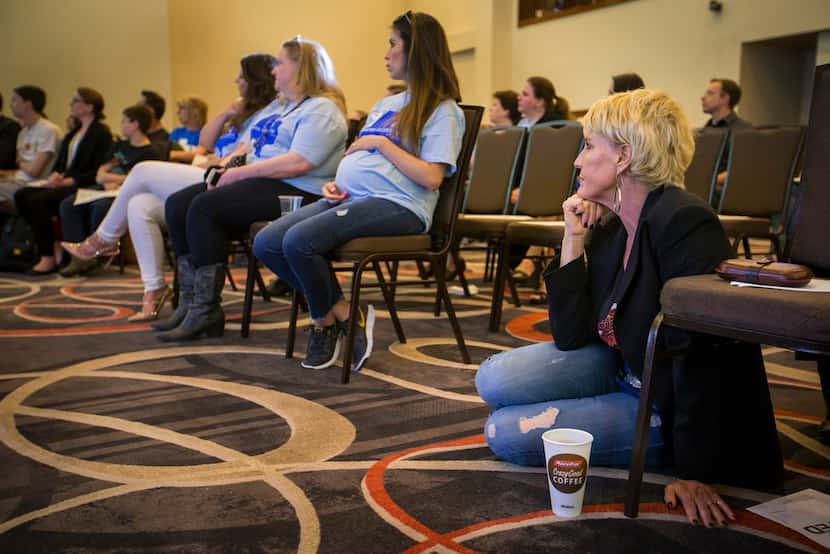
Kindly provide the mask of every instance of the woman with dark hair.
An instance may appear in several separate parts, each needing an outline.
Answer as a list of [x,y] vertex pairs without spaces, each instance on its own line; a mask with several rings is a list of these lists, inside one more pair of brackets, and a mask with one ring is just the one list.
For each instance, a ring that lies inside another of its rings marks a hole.
[[609,90],[609,94],[624,92],[638,89],[645,88],[644,82],[638,74],[634,73],[626,73],[612,76],[612,82]]
[[257,221],[277,219],[282,215],[279,195],[301,196],[306,203],[318,199],[321,186],[333,177],[344,152],[347,132],[345,99],[337,84],[332,62],[324,47],[319,43],[298,36],[283,43],[272,72],[279,97],[276,111],[253,128],[245,165],[225,169],[216,183],[201,183],[185,188],[170,197],[165,206],[165,218],[177,258],[183,261],[179,268],[180,302],[176,312],[167,320],[153,325],[158,330],[170,332],[157,336],[162,341],[193,340],[204,334],[213,337],[223,335],[225,321],[220,295],[224,285],[227,259],[226,241],[233,236],[247,236],[250,225]]
[[62,141],[52,172],[40,187],[26,187],[15,193],[15,201],[21,214],[32,228],[40,256],[39,261],[31,268],[31,272],[37,274],[48,274],[57,270],[61,251],[55,237],[52,217],[59,215],[59,205],[63,199],[75,193],[77,188],[94,186],[97,169],[105,160],[112,144],[112,137],[109,127],[100,121],[103,119],[104,99],[98,91],[85,87],[79,87],[73,96],[70,106],[70,114],[79,121],[80,125],[68,133]]
[[[349,147],[333,181],[325,183],[322,188],[323,199],[280,218],[258,234],[254,243],[254,252],[260,260],[293,288],[303,293],[308,301],[313,323],[303,367],[317,369],[331,366],[338,357],[341,336],[346,328],[349,309],[337,280],[330,271],[326,255],[338,246],[357,237],[378,235],[391,236],[426,232],[430,226],[439,195],[438,189],[447,175],[452,175],[461,146],[465,124],[464,115],[458,104],[459,88],[444,30],[438,21],[428,14],[407,12],[393,22],[385,66],[391,78],[407,82],[407,91],[380,100],[371,110],[357,140]],[[359,370],[371,354],[374,312],[370,305],[369,310],[361,310],[359,330],[355,337],[353,371]]]
[[495,127],[500,126],[515,126],[521,120],[522,116],[518,109],[518,95],[515,91],[509,90],[496,91],[493,95],[493,101],[489,110],[490,124]]
[[553,83],[545,77],[535,76],[529,78],[523,87],[518,100],[518,109],[524,118],[518,123],[519,126],[530,127],[537,124],[551,121],[572,119],[568,102],[563,97],[557,96]]
[[232,156],[237,146],[247,141],[254,123],[267,117],[276,108],[274,79],[270,72],[276,59],[268,54],[251,54],[241,59],[239,75],[234,79],[240,96],[204,126],[200,134],[200,144],[194,151],[199,155],[192,165],[168,162],[150,161],[137,164],[128,175],[109,211],[95,233],[78,243],[63,242],[63,248],[84,262],[99,256],[112,256],[118,252],[118,241],[129,228],[144,283],[144,295],[141,311],[131,316],[133,321],[146,321],[156,319],[163,305],[172,295],[163,276],[164,246],[162,231],[164,227],[164,203],[170,195],[192,184],[203,180],[205,169],[208,165],[224,165]]

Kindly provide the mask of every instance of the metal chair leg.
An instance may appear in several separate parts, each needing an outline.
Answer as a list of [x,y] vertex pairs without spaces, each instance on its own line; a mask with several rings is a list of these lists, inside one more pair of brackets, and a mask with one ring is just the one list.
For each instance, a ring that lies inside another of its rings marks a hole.
[[509,248],[507,241],[503,241],[501,245],[501,249],[500,253],[494,255],[496,262],[496,271],[492,296],[489,327],[490,332],[497,332],[499,328],[502,314],[504,295],[504,288],[505,282],[509,268],[507,263]]
[[643,370],[641,378],[641,385],[631,459],[624,511],[627,517],[636,518],[639,510],[639,504],[642,481],[645,465],[651,414],[651,407],[653,400],[653,383],[654,367],[663,318],[663,313],[659,312],[654,319],[648,337]]
[[406,341],[406,340],[396,308],[395,303],[394,296],[386,282],[379,265],[377,262],[373,262],[372,264],[386,304],[399,342],[403,345]]
[[241,329],[241,337],[246,339],[249,335],[250,324],[252,313],[253,293],[254,283],[253,274],[259,275],[256,265],[257,263],[256,259],[253,255],[249,255],[248,259],[247,278],[246,276]]
[[349,315],[349,326],[346,337],[341,378],[341,384],[348,384],[350,379],[353,351],[353,345],[356,328],[356,319],[360,298],[360,285],[362,278],[362,274],[368,261],[364,260],[355,269],[353,274],[350,306]]
[[457,344],[462,356],[462,360],[467,364],[471,364],[471,359],[468,352],[460,326],[451,302],[450,296],[447,289],[445,277],[445,263],[440,268],[436,268],[437,286],[439,293],[443,299],[449,320],[451,324],[456,340]]
[[288,332],[285,355],[286,359],[291,359],[293,357],[296,335],[296,330],[299,307],[299,299],[300,293],[293,289],[292,296]]

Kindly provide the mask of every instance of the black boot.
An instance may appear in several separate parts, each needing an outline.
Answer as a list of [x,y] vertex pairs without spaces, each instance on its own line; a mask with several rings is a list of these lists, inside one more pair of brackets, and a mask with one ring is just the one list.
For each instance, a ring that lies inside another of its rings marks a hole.
[[179,299],[177,308],[168,319],[163,320],[152,323],[152,328],[158,331],[170,331],[178,327],[185,318],[193,299],[195,271],[190,255],[184,255],[177,258],[177,277],[179,289]]
[[167,342],[197,339],[205,332],[208,338],[221,337],[224,332],[225,315],[221,307],[221,292],[224,285],[226,266],[222,264],[213,264],[200,267],[196,269],[193,289],[193,298],[186,316],[180,325],[172,331],[158,336],[159,340]]

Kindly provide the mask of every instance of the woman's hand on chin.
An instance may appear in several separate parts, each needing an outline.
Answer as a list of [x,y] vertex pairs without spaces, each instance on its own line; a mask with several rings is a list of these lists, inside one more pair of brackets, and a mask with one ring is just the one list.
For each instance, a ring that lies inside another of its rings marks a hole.
[[566,231],[573,236],[583,235],[587,229],[592,228],[605,212],[604,207],[592,201],[586,200],[575,194],[565,200],[562,205],[563,209]]
[[681,503],[688,519],[694,525],[701,523],[708,528],[712,526],[719,527],[727,526],[727,518],[734,521],[735,515],[725,501],[709,486],[701,482],[688,480],[676,480],[666,486],[664,496],[665,503],[670,510]]

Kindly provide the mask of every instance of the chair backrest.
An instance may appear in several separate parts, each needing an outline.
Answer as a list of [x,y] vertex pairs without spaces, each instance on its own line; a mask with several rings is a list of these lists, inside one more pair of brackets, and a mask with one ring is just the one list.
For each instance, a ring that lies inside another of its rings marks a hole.
[[464,197],[463,212],[474,214],[497,214],[504,213],[509,205],[509,197],[511,189],[516,180],[517,167],[526,132],[526,128],[516,127],[498,127],[481,131],[478,136],[472,166],[470,181]]
[[538,217],[562,215],[561,204],[572,189],[576,171],[573,164],[581,148],[583,136],[581,124],[573,121],[554,121],[532,127],[528,137],[518,199],[513,213]]
[[718,212],[725,215],[739,215],[761,217],[767,217],[784,212],[804,131],[802,127],[793,126],[774,129],[758,129],[734,130],[730,132],[730,151],[727,169],[727,176],[721,196]]
[[455,173],[444,180],[439,190],[439,199],[434,214],[430,233],[432,241],[432,251],[448,250],[453,237],[457,215],[461,206],[464,190],[462,185],[477,138],[484,110],[482,106],[461,105],[465,118],[465,129],[460,152],[457,160]]
[[711,205],[714,188],[722,155],[728,138],[728,131],[721,129],[698,130],[695,136],[695,153],[686,172],[684,182],[686,189],[690,192],[698,196]]
[[810,266],[818,275],[830,276],[830,247],[826,244],[830,233],[830,158],[828,154],[830,150],[830,63],[816,68],[815,81],[805,148],[803,166],[796,205],[789,229],[785,255],[785,259]]
[[357,138],[360,131],[361,131],[367,120],[367,115],[363,115],[357,119],[348,119],[347,139],[346,144],[346,148]]

